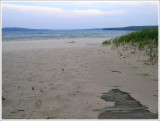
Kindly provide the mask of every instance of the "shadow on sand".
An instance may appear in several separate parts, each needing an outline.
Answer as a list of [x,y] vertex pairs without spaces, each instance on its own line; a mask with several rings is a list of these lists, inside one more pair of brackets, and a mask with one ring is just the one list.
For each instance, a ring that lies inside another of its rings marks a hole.
[[97,109],[94,111],[101,111],[103,112],[98,115],[99,120],[100,119],[157,119],[158,117],[158,115],[150,112],[149,111],[147,107],[141,104],[130,96],[129,93],[124,92],[119,90],[120,89],[112,89],[107,93],[103,93],[103,96],[102,94],[101,99],[104,99],[106,101],[110,101],[115,102],[115,104],[114,106],[106,107],[101,109]]

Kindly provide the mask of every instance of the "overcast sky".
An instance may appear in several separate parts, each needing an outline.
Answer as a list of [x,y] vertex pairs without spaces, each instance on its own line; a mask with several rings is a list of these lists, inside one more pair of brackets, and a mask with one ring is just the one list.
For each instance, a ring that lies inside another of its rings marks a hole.
[[100,1],[75,1],[77,2],[71,1],[72,2],[66,1],[67,2],[61,1],[53,1],[51,2],[2,2],[2,27],[21,27],[26,28],[49,29],[81,29],[94,28],[117,27],[131,26],[154,25],[158,25],[158,1],[111,1],[107,2],[103,1],[99,2]]

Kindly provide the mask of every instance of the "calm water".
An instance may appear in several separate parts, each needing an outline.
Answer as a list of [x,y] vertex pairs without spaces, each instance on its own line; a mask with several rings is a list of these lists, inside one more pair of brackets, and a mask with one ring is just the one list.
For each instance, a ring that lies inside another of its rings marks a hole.
[[80,38],[112,38],[120,36],[131,32],[133,31],[123,30],[33,30],[29,30],[25,31],[2,31],[2,41],[16,41],[33,40],[46,40],[57,39]]

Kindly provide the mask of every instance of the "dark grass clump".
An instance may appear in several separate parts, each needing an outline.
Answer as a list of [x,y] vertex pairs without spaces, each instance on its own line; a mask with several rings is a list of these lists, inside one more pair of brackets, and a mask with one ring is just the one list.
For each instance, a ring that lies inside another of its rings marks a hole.
[[112,44],[111,43],[111,41],[107,41],[109,40],[105,41],[101,44],[106,45]]
[[[157,60],[158,60],[158,29],[146,29],[141,31],[135,32],[133,32],[129,34],[125,35],[115,38],[111,39],[110,42],[111,43],[117,47],[126,45],[130,45],[135,48],[138,48],[140,50],[145,50],[147,55],[148,55],[150,61]],[[103,44],[104,46],[107,41],[104,41]]]

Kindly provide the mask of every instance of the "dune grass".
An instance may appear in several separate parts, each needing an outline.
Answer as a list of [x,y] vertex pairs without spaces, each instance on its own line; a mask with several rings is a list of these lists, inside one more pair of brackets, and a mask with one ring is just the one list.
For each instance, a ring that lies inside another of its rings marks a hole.
[[106,45],[112,44],[111,43],[110,39],[109,41],[105,41],[101,44]]
[[145,50],[147,55],[148,55],[150,61],[157,60],[158,60],[158,29],[146,29],[141,31],[135,32],[133,32],[129,34],[125,35],[115,38],[112,39],[108,41],[105,41],[101,44],[105,45],[112,44],[117,47],[126,45],[130,45],[136,49],[138,48],[140,50]]

